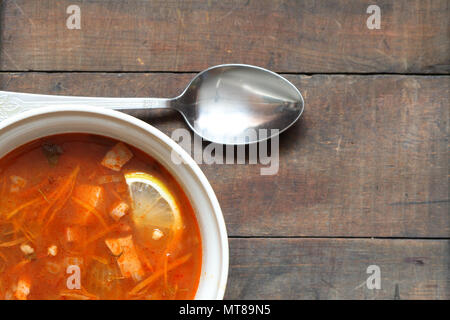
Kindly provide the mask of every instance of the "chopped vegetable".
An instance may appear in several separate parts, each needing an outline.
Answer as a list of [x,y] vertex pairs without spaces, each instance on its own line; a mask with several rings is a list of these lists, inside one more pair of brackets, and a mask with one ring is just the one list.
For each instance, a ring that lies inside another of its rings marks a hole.
[[117,262],[123,276],[128,278],[131,277],[136,281],[140,281],[144,275],[144,271],[138,256],[133,242],[132,235],[121,238],[113,239],[109,239],[105,240],[106,245],[110,250],[113,255],[117,257]]
[[104,166],[112,170],[116,171],[120,171],[123,166],[133,157],[133,153],[128,149],[124,143],[119,142],[109,151],[106,154],[101,163]]

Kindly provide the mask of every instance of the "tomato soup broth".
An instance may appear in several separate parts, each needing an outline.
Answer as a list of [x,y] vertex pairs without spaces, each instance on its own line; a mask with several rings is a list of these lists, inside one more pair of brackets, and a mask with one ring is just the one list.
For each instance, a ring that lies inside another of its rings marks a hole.
[[191,299],[195,296],[200,277],[202,261],[201,237],[191,204],[179,185],[164,167],[142,151],[118,141],[98,135],[76,133],[51,136],[33,141],[14,150],[0,160],[0,299]]

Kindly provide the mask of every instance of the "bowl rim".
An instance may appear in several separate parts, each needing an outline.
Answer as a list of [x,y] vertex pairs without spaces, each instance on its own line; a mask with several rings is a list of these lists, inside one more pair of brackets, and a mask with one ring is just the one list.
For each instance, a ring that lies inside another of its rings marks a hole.
[[[32,121],[32,118],[41,116],[71,112],[78,112],[108,117],[125,122],[147,132],[155,138],[175,151],[183,160],[185,165],[189,167],[193,174],[205,191],[208,199],[213,210],[212,214],[219,230],[219,239],[220,243],[222,260],[220,265],[221,269],[221,273],[218,282],[218,289],[215,299],[221,300],[224,296],[228,279],[229,267],[229,247],[227,231],[222,211],[220,205],[213,189],[206,177],[198,165],[194,160],[184,149],[168,136],[155,127],[144,121],[130,115],[115,110],[103,108],[94,108],[75,106],[53,106],[49,107],[39,107],[16,114],[9,117],[0,122],[0,136],[6,130],[20,124],[23,121]],[[13,150],[8,151],[5,155]]]

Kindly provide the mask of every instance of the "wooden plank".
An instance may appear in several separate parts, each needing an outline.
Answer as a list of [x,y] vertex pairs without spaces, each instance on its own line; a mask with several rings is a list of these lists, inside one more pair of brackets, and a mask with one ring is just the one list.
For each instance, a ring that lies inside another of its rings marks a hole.
[[[247,63],[269,68],[278,72],[301,73],[334,73],[338,72],[367,73],[448,73],[450,68],[449,5],[448,0],[406,1],[396,1],[380,0],[375,3],[381,8],[381,29],[368,30],[366,22],[370,15],[366,13],[369,3],[364,0],[322,0],[318,1],[258,0],[239,0],[141,1],[137,0],[119,1],[96,0],[90,1],[52,0],[31,1],[20,0],[3,0],[1,8],[1,45],[0,70],[127,71],[198,71],[213,65],[225,63]],[[66,28],[67,6],[78,3],[81,10],[81,30],[70,30]]]
[[[278,175],[261,177],[260,170],[263,165],[201,165],[216,192],[223,210],[229,234],[233,236],[323,236],[382,237],[439,237],[448,238],[450,234],[448,174],[449,92],[450,76],[298,76],[290,75],[289,79],[301,90],[305,98],[306,110],[303,119],[280,137],[280,161]],[[193,75],[189,74],[82,74],[36,73],[10,74],[0,74],[0,88],[4,90],[61,94],[104,96],[143,96],[172,97],[182,91]],[[169,135],[178,127],[186,128],[180,115],[170,111],[157,113],[148,121]]]
[[[450,299],[450,268],[449,261],[450,241],[438,240],[413,240],[325,239],[230,239],[230,273],[225,299],[433,299]],[[368,289],[366,282],[373,272],[367,274],[367,269],[371,264],[380,267],[381,289]]]

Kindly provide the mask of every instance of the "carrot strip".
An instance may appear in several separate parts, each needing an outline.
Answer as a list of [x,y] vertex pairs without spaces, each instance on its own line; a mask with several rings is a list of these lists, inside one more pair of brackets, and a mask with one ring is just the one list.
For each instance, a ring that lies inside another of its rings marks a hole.
[[0,257],[3,261],[7,262],[8,259],[7,258],[1,251],[0,253]]
[[135,246],[136,248],[136,250],[140,259],[149,270],[149,271],[153,273],[154,271],[153,265],[151,263],[145,252],[140,248],[138,247],[140,246]]
[[108,261],[104,258],[99,256],[94,255],[90,257],[93,258],[91,259],[98,261],[100,263],[105,264],[103,265],[108,265]]
[[164,268],[164,285],[165,289],[167,289],[168,283],[168,257],[167,252],[165,252],[164,263],[163,270]]
[[6,256],[0,252],[0,257],[3,262],[3,263],[0,264],[0,273],[3,272],[6,267],[8,260]]
[[97,299],[98,299],[98,295],[97,297],[96,295],[89,292],[82,286],[81,285],[81,290],[82,294],[83,294],[92,298]]
[[[15,233],[14,228],[14,223],[11,221],[0,221],[0,225],[3,229],[2,228],[2,232],[0,232],[0,236],[3,237],[10,235]],[[7,228],[6,225],[11,225],[11,228]]]
[[110,190],[113,195],[114,196],[120,201],[122,201],[122,199],[120,195],[113,189]]
[[[47,208],[49,209],[44,210],[44,214],[41,218],[42,222],[45,216],[50,208],[55,204],[63,197],[61,202],[59,204],[53,211],[51,215],[47,221],[44,227],[48,226],[55,216],[58,211],[63,207],[70,198],[74,187],[76,178],[80,168],[78,165],[70,175],[68,179],[60,189],[52,200],[50,205]],[[64,196],[64,193],[68,193]]]
[[30,242],[35,243],[36,236],[31,233],[29,229],[28,229],[23,225],[22,224],[19,228],[22,232],[24,235]]
[[13,219],[12,222],[14,229],[21,232],[30,242],[34,243],[35,236],[20,222],[15,219]]
[[58,206],[55,206],[55,207],[52,212],[52,213],[47,221],[44,226],[45,229],[55,217],[58,212],[63,208],[66,203],[70,198],[73,189],[73,185],[72,188],[69,192],[63,199]]
[[43,201],[39,198],[36,198],[18,207],[12,211],[8,214],[6,215],[6,219],[8,220],[10,219],[22,210],[34,204],[36,204]]
[[2,185],[0,189],[0,200],[4,198],[4,196],[3,196],[5,192],[6,188],[6,176],[3,180],[2,178]]
[[24,237],[22,237],[11,241],[0,243],[0,247],[11,247],[22,243],[26,241],[27,239]]
[[12,273],[19,271],[19,269],[20,269],[29,263],[30,263],[31,260],[27,259],[26,260],[22,260],[22,261],[18,263],[10,269]]
[[79,294],[71,292],[61,292],[60,295],[61,297],[65,297],[72,298],[80,300],[90,300],[90,298],[86,296]]
[[[155,281],[159,278],[164,275],[165,270],[159,270],[150,275],[150,276],[139,283],[129,292],[129,295],[135,295],[141,291],[143,289]],[[172,263],[168,265],[167,270],[167,272],[172,271],[170,270],[174,269],[188,261],[192,254],[188,254],[176,260]]]
[[85,243],[87,245],[105,236],[110,232],[111,232],[121,226],[119,225],[121,224],[115,224],[108,227],[108,228],[102,231],[88,239]]
[[47,183],[48,183],[48,179],[46,177],[44,180],[37,184],[21,192],[19,196],[22,198],[24,198],[36,192],[43,186]]
[[103,218],[100,212],[93,207],[74,196],[72,196],[71,199],[72,200],[79,205],[85,209],[90,213],[93,213],[99,220],[104,227],[107,228],[108,226],[104,219]]
[[40,188],[39,187],[38,191],[42,196],[47,203],[50,204],[50,202]]
[[67,292],[62,292],[59,294],[63,297],[65,297],[72,298],[82,300],[98,300],[98,297],[94,295],[86,295],[85,293]]

